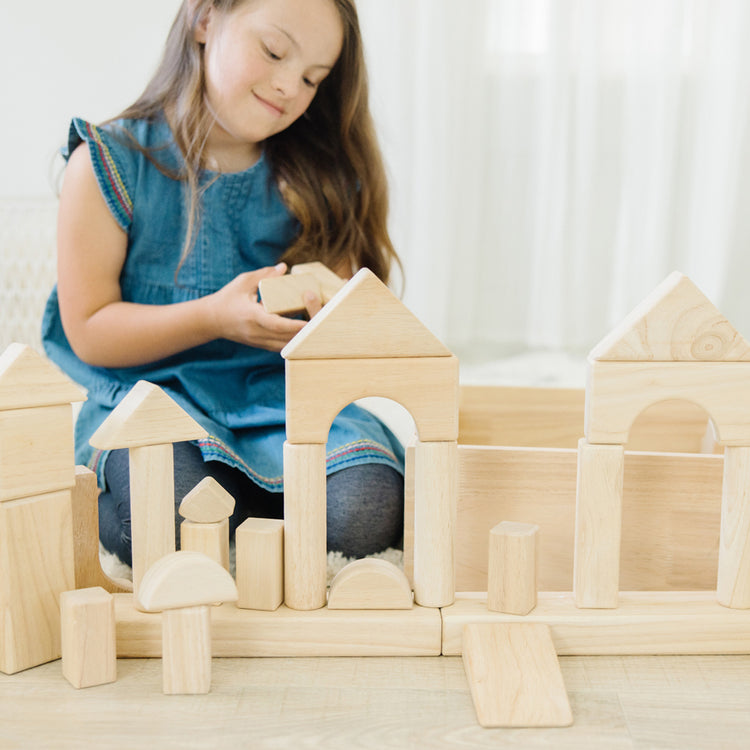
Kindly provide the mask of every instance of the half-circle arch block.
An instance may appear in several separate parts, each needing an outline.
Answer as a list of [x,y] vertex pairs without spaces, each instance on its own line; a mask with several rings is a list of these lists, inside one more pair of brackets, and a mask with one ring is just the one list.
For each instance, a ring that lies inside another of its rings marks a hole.
[[408,580],[403,572],[390,562],[375,558],[366,558],[349,563],[333,578],[328,597],[328,609],[411,609],[413,604],[411,588]]
[[150,567],[142,578],[138,595],[142,609],[147,612],[159,612],[167,610],[208,605],[216,603],[237,600],[238,594],[234,580],[226,569],[203,553],[181,550],[164,556]]

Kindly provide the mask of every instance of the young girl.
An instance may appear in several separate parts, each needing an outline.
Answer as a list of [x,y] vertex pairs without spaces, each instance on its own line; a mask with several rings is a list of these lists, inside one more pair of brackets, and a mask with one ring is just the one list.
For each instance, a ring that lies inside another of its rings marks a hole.
[[[129,472],[127,450],[98,453],[89,446],[89,437],[140,378],[158,384],[209,432],[206,440],[175,444],[175,504],[206,475],[216,478],[237,500],[231,531],[248,516],[283,517],[284,365],[278,352],[305,324],[266,313],[256,298],[260,278],[283,274],[291,264],[319,259],[345,277],[365,265],[386,281],[395,255],[386,230],[387,196],[384,172],[370,117],[360,32],[353,0],[184,0],[168,37],[163,60],[140,98],[116,119],[98,127],[77,118],[71,125],[58,222],[58,284],[47,303],[42,334],[47,354],[89,391],[76,424],[77,461],[95,468],[100,482],[100,532],[104,547],[130,564]],[[333,422],[327,448],[329,548],[357,557],[398,544],[403,528],[403,452],[394,435],[369,413],[351,404]],[[314,294],[306,299],[311,315],[321,307]]]

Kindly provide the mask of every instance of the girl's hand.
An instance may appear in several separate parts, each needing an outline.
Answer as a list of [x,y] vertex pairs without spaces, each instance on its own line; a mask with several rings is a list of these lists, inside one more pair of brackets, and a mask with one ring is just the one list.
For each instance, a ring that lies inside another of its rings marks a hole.
[[[287,266],[282,263],[274,267],[268,267],[239,275],[218,291],[206,298],[215,336],[243,344],[278,352],[305,326],[305,321],[291,319],[267,312],[257,298],[260,279],[284,275]],[[319,298],[313,293],[308,299],[307,294],[305,300],[310,317],[322,308]]]

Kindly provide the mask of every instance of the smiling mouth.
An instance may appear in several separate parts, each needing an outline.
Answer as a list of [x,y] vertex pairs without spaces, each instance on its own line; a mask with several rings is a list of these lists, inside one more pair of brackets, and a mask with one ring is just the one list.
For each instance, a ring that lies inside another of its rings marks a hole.
[[280,116],[284,114],[284,110],[281,108],[274,105],[268,101],[256,94],[253,94],[256,98],[268,111],[277,116]]

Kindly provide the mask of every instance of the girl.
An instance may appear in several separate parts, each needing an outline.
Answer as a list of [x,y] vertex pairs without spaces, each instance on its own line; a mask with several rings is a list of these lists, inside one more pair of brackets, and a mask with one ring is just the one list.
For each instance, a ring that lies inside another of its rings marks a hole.
[[[58,221],[58,283],[48,302],[42,325],[46,353],[89,391],[76,424],[77,461],[96,469],[100,484],[100,532],[104,547],[130,564],[128,451],[96,452],[88,445],[91,434],[140,378],[158,384],[208,431],[206,440],[175,445],[175,504],[206,475],[216,478],[237,500],[231,531],[248,516],[283,517],[284,366],[279,351],[305,324],[266,313],[256,299],[259,281],[301,261],[321,260],[344,277],[365,265],[386,282],[395,254],[386,230],[387,196],[384,172],[369,112],[361,38],[353,0],[185,0],[171,29],[162,62],[140,98],[113,121],[98,127],[77,118],[71,124]],[[328,545],[350,556],[362,556],[398,543],[402,534],[403,450],[391,432],[369,413],[351,404],[333,422],[327,448],[328,498]],[[306,299],[310,315],[321,307],[314,294]]]

